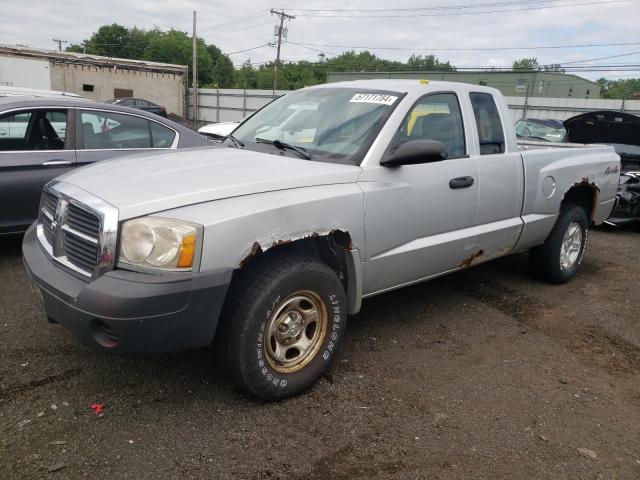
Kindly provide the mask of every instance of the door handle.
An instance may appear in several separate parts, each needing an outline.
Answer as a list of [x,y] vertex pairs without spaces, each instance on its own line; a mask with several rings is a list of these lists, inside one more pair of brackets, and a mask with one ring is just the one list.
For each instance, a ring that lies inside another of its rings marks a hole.
[[60,166],[71,165],[72,163],[71,161],[65,160],[53,160],[42,163],[43,166]]
[[463,177],[459,177],[449,180],[449,187],[452,189],[458,189],[467,188],[471,187],[474,183],[474,178],[470,176],[465,176]]

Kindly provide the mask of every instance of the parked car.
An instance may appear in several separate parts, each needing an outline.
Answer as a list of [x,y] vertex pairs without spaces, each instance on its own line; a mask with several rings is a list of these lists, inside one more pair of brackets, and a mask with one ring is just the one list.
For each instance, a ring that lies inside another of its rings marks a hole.
[[50,90],[38,89],[24,87],[6,86],[0,85],[0,97],[15,96],[23,96],[46,97],[53,97],[62,96],[76,98],[84,98],[80,95],[68,92]]
[[215,141],[222,141],[238,126],[240,122],[219,122],[205,125],[199,128],[198,131],[199,133],[204,135]]
[[518,138],[539,140],[560,143],[566,141],[566,132],[562,121],[554,119],[547,119],[525,118],[518,120],[515,124],[515,131]]
[[[293,104],[276,116],[264,119],[264,124],[261,128],[261,136],[269,139],[274,138],[289,142],[294,141],[302,142],[302,139],[294,137],[303,133],[303,128],[311,128],[312,126],[307,123],[304,112],[317,108],[313,105]],[[222,141],[238,127],[241,122],[220,122],[206,125],[198,129],[198,132],[205,135],[214,140]]]
[[166,107],[156,104],[147,100],[136,98],[127,97],[123,98],[116,98],[106,101],[107,104],[117,105],[125,107],[129,107],[148,112],[153,113],[162,117],[167,118],[167,112]]
[[609,222],[620,225],[640,221],[640,117],[631,114],[613,111],[596,111],[579,115],[566,120],[564,126],[567,132],[567,138],[569,142],[588,144],[604,144],[613,146],[621,159],[621,172],[617,206]]
[[[281,399],[304,391],[325,371],[339,348],[348,314],[358,313],[363,299],[514,253],[529,251],[533,274],[552,283],[566,282],[575,275],[584,256],[589,225],[606,221],[614,205],[619,173],[619,158],[612,147],[519,149],[508,109],[499,90],[463,83],[404,80],[363,80],[315,86],[287,94],[244,121],[223,144],[229,148],[199,149],[152,157],[123,158],[77,170],[47,185],[43,193],[41,216],[23,238],[24,263],[47,318],[71,330],[81,341],[104,350],[138,353],[192,349],[214,344],[229,377],[246,391],[264,400]],[[304,126],[304,141],[296,144],[262,136],[294,104],[314,105]]]
[[0,98],[0,234],[23,232],[38,217],[38,207],[43,186],[49,181],[78,167],[102,160],[135,152],[164,150],[210,144],[206,138],[182,126],[152,114],[128,108],[61,96],[45,98],[11,96]]

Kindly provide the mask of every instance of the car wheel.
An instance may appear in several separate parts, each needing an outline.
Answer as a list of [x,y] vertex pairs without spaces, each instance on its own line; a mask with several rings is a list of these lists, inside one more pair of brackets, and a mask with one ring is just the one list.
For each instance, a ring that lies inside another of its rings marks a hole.
[[576,274],[585,252],[588,235],[588,221],[586,213],[582,207],[570,204],[563,207],[556,223],[544,244],[530,250],[530,265],[532,273],[538,278],[551,283],[563,283],[568,281]]
[[257,260],[241,271],[231,286],[232,292],[224,310],[222,330],[217,345],[222,351],[226,373],[241,389],[263,400],[278,400],[301,393],[314,383],[328,367],[335,354],[345,331],[347,310],[344,288],[333,270],[315,258],[290,254],[278,254]]

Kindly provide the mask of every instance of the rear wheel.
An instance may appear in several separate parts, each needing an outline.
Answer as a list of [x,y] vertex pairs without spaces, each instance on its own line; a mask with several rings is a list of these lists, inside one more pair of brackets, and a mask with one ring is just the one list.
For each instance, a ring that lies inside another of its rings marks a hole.
[[282,399],[300,393],[312,385],[327,368],[337,349],[345,330],[347,306],[343,287],[336,275],[327,265],[313,258],[290,254],[278,254],[270,258],[258,259],[254,265],[249,265],[234,281],[230,298],[226,306],[217,348],[222,350],[226,373],[241,389],[264,400]]
[[588,221],[586,213],[582,207],[569,204],[562,209],[556,223],[544,244],[530,251],[530,265],[532,273],[538,278],[551,283],[563,283],[568,281],[576,274],[585,252],[588,233]]

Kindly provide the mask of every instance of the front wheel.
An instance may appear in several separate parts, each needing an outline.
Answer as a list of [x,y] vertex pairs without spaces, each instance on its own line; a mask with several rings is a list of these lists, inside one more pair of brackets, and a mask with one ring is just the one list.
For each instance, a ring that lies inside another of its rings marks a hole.
[[243,390],[265,400],[278,400],[298,394],[310,387],[327,368],[337,349],[345,331],[347,308],[343,286],[334,272],[325,264],[313,258],[290,254],[279,254],[272,257],[257,260],[255,265],[248,265],[246,271],[240,272],[232,287],[231,297],[226,305],[218,348],[224,349],[223,356],[228,376]]
[[582,207],[575,205],[566,205],[561,211],[557,221],[544,244],[530,251],[530,265],[532,273],[538,278],[551,283],[563,283],[568,281],[576,274],[585,252],[588,234],[588,221],[586,213]]

